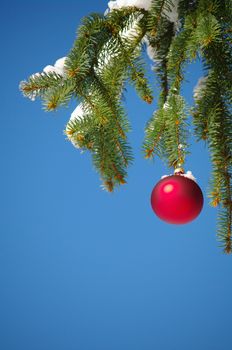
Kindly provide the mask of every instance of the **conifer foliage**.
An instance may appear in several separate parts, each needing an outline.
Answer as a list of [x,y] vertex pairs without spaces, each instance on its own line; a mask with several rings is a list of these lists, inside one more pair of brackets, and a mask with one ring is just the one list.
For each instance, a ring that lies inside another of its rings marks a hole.
[[[30,99],[41,98],[45,111],[52,111],[63,105],[67,105],[72,98],[78,100],[78,106],[72,114],[65,131],[68,138],[76,147],[90,152],[95,166],[103,182],[103,186],[110,192],[117,186],[126,183],[127,169],[133,159],[132,153],[127,137],[130,126],[122,104],[123,93],[127,82],[133,86],[142,100],[150,104],[153,100],[152,89],[146,76],[143,50],[147,47],[147,52],[154,62],[154,70],[160,86],[160,95],[157,109],[147,124],[143,149],[145,158],[161,157],[171,168],[183,167],[188,150],[188,140],[189,120],[191,120],[197,141],[203,140],[210,150],[212,163],[212,172],[209,195],[212,206],[219,206],[218,236],[226,253],[231,253],[232,247],[231,225],[232,217],[231,182],[232,172],[232,127],[231,123],[232,109],[232,0],[115,0],[108,3],[109,8],[104,15],[94,13],[84,18],[78,30],[77,38],[67,57],[57,61],[54,66],[48,66],[40,73],[34,74],[20,84],[20,88],[24,95]],[[181,90],[187,64],[200,59],[204,68],[204,74],[194,91],[195,106],[187,109]]]

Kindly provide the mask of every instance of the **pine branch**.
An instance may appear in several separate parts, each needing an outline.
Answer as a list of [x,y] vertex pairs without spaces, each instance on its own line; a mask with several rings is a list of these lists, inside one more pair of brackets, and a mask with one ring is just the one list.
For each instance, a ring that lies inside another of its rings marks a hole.
[[165,127],[165,131],[163,143],[164,143],[165,155],[168,160],[169,167],[174,167],[174,169],[178,167],[182,167],[185,162],[186,155],[188,154],[187,149],[188,145],[187,140],[188,135],[187,128],[188,127],[184,99],[179,95],[170,93],[164,106],[164,113],[166,122]]
[[[98,57],[98,64],[91,69],[91,82],[88,81],[89,93],[82,86],[76,90],[77,95],[85,100],[90,107],[94,120],[98,122],[98,134],[101,129],[101,136],[94,139],[94,150],[97,146],[98,151],[93,153],[93,159],[95,166],[100,173],[105,184],[108,184],[107,188],[112,191],[115,185],[119,182],[123,183],[126,175],[125,169],[132,160],[130,148],[126,141],[126,133],[128,130],[128,123],[125,118],[123,110],[121,106],[121,93],[127,74],[128,64],[132,62],[130,57],[137,56],[137,53],[134,53],[144,33],[134,35],[124,39],[121,38],[121,31],[117,32],[115,29],[111,38],[106,44],[107,50],[103,45],[101,53],[95,53]],[[133,23],[142,15],[138,11],[133,16]],[[116,72],[116,74],[108,74],[110,67]],[[105,142],[109,142],[107,150],[105,148]],[[107,52],[107,56],[104,58],[104,52]],[[131,21],[130,16],[127,21]],[[111,144],[109,140],[114,140]],[[111,138],[107,136],[111,134]]]
[[156,36],[147,35],[146,39],[150,49],[154,56],[153,58],[155,61],[154,71],[156,72],[159,82],[161,90],[159,104],[161,108],[165,102],[168,96],[169,88],[168,76],[167,67],[167,57],[173,38],[175,35],[174,24],[170,22],[164,18],[161,18],[160,22],[157,28]]
[[[166,30],[165,32],[167,40],[164,44],[158,28],[156,32],[156,37],[150,39],[153,46],[157,51],[157,57],[160,61],[157,70],[162,82],[160,99],[161,109],[154,116],[148,125],[146,132],[144,147],[146,158],[152,157],[156,154],[163,158],[168,160],[168,165],[175,168],[183,165],[187,152],[187,128],[184,102],[183,98],[179,95],[180,91],[181,83],[183,79],[182,69],[187,57],[187,30],[174,37],[174,28],[165,20],[160,20]],[[157,117],[161,118],[158,121]]]
[[181,33],[174,38],[170,47],[169,53],[168,56],[168,63],[167,67],[168,75],[170,82],[170,88],[175,94],[175,91],[179,92],[181,87],[181,84],[184,78],[183,68],[188,58],[187,51],[188,53],[188,38],[190,34],[190,30],[183,30]]
[[104,45],[108,44],[113,37],[119,34],[119,32],[128,27],[141,12],[136,8],[132,7],[126,9],[114,11],[105,17],[98,14],[93,14],[84,18],[81,26],[78,31],[78,35],[73,48],[69,53],[66,65],[67,67],[68,75],[72,77],[75,76],[84,78],[88,74],[90,69],[94,66],[98,67],[101,62],[99,58],[104,50]]
[[205,71],[204,76],[194,93],[195,105],[193,112],[193,122],[197,139],[203,139],[207,144],[211,153],[212,167],[211,191],[209,195],[213,206],[219,206],[218,237],[226,253],[231,253],[232,249],[231,223],[232,219],[232,190],[231,186],[232,170],[232,127],[231,123],[232,111],[232,4],[231,0],[179,0],[177,21],[177,12],[172,18],[174,6],[172,0],[153,0],[151,8],[147,11],[136,7],[125,7],[110,12],[106,15],[93,14],[84,18],[78,30],[77,38],[66,60],[62,76],[55,73],[44,73],[33,75],[19,85],[24,95],[32,99],[41,98],[46,110],[53,110],[68,103],[72,97],[81,102],[80,115],[73,114],[66,128],[66,133],[69,139],[76,147],[91,153],[94,164],[102,179],[104,188],[111,192],[118,186],[126,182],[127,169],[133,158],[127,139],[127,134],[130,129],[129,123],[122,104],[123,93],[127,82],[133,85],[138,95],[148,103],[152,102],[152,90],[146,77],[145,65],[141,55],[142,41],[146,41],[154,57],[156,73],[160,87],[159,107],[147,125],[143,147],[146,158],[152,158],[156,155],[166,161],[169,167],[179,167],[183,165],[188,151],[187,113],[184,99],[181,95],[182,83],[185,77],[185,66],[197,58],[201,58]]
[[151,104],[153,100],[152,90],[145,75],[145,70],[144,63],[141,58],[137,58],[130,62],[129,71],[129,81],[134,87],[139,97],[143,100],[149,104]]
[[46,91],[43,95],[42,98],[44,106],[46,111],[52,111],[63,105],[68,105],[68,104],[71,99],[73,95],[73,92],[75,88],[75,83],[73,79],[64,80],[64,81],[58,85],[54,86]]
[[46,91],[54,87],[58,87],[63,81],[63,77],[55,73],[47,73],[49,74],[43,72],[43,73],[39,74],[35,74],[29,77],[27,81],[22,81],[20,84],[20,89],[25,97],[27,97],[31,99],[31,100],[35,100],[38,96],[39,97],[43,96]]
[[165,15],[164,16],[165,11],[170,12],[173,5],[173,2],[170,0],[152,0],[152,5],[147,18],[147,30],[151,37],[156,37],[157,33],[157,29],[159,28],[159,25]]
[[[204,60],[205,69],[207,73],[207,79],[204,87],[196,100],[194,120],[198,137],[206,140],[211,153],[212,165],[213,169],[212,172],[211,187],[209,196],[211,199],[211,205],[220,207],[218,221],[218,237],[221,242],[226,253],[232,253],[231,225],[232,193],[231,183],[232,173],[232,153],[231,96],[232,84],[231,79],[232,75],[232,51],[231,47],[224,39],[228,26],[221,14],[225,11],[224,2],[223,6],[218,3],[214,2],[213,7],[214,15],[217,21],[218,33],[217,37],[201,49]],[[206,5],[202,0],[200,6]]]
[[146,128],[145,135],[145,140],[143,144],[143,149],[145,154],[145,158],[152,158],[156,155],[161,158],[163,158],[164,149],[163,148],[162,138],[165,131],[166,123],[164,112],[162,108],[161,108],[153,114],[153,116],[149,122]]

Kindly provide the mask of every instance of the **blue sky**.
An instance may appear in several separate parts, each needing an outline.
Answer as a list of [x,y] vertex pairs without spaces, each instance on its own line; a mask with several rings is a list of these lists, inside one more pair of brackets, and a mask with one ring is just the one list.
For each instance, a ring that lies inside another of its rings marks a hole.
[[[1,179],[0,289],[0,349],[5,350],[78,350],[225,350],[230,346],[232,281],[231,276],[232,257],[223,255],[216,239],[216,220],[217,210],[209,207],[207,199],[200,217],[190,224],[181,226],[168,225],[156,218],[150,207],[150,194],[153,187],[163,174],[170,173],[158,159],[153,163],[143,159],[141,149],[145,125],[156,105],[148,106],[137,98],[132,89],[128,89],[125,106],[133,127],[130,138],[134,151],[135,161],[129,171],[128,184],[112,195],[100,190],[100,182],[87,154],[81,154],[64,138],[63,131],[75,104],[52,114],[44,113],[39,102],[32,102],[22,97],[18,89],[19,82],[58,58],[66,55],[74,41],[76,29],[82,17],[91,12],[104,12],[107,1],[19,1],[3,1],[1,6],[0,23],[2,35],[1,71],[1,162],[2,166]],[[205,196],[210,176],[210,168],[207,150],[203,144],[197,144],[192,140],[191,151],[186,168],[194,173]],[[192,89],[201,74],[199,64],[189,68],[183,94],[191,104]]]

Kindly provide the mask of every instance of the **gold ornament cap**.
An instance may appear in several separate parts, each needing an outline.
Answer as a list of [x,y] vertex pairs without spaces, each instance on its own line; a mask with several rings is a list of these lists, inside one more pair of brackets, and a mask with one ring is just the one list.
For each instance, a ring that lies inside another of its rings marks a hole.
[[176,168],[174,171],[174,175],[181,175],[185,173],[184,169],[180,167],[181,168]]

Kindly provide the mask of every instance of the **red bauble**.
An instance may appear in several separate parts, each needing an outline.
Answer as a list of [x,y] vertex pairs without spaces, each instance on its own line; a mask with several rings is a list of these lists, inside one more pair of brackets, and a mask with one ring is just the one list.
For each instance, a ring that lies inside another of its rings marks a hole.
[[200,213],[202,209],[204,200],[202,192],[200,188],[196,182],[182,175],[172,175],[164,178],[159,181],[154,188],[151,195],[151,205],[153,210],[158,217],[163,220],[169,223],[174,224],[184,224],[189,222],[195,219]]

